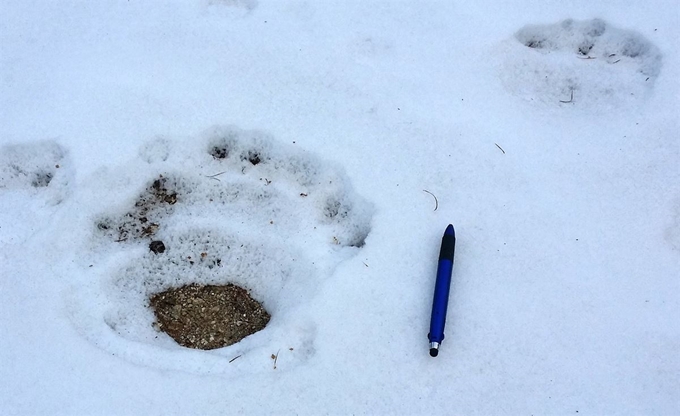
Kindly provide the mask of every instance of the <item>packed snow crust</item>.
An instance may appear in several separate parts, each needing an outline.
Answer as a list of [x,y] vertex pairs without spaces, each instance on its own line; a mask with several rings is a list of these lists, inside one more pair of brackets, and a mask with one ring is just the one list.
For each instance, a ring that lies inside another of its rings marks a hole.
[[[680,125],[680,21],[676,1],[474,2],[387,2],[223,0],[168,2],[39,2],[7,0],[0,9],[0,207],[0,415],[163,414],[680,414],[680,323]],[[273,316],[266,328],[229,347],[206,351],[183,348],[155,327],[148,296],[184,284],[231,284],[245,287]],[[441,235],[450,222],[456,227],[457,243],[446,333],[438,358],[428,355],[427,332]],[[151,240],[164,241],[164,253],[150,251]]]

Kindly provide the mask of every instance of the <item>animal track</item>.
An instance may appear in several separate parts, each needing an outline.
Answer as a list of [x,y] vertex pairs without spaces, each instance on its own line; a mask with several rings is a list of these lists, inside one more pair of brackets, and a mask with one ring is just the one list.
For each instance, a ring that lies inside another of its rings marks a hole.
[[[313,299],[315,290],[342,260],[354,255],[364,243],[370,231],[372,205],[354,193],[342,170],[294,148],[278,143],[263,133],[228,127],[214,129],[205,134],[198,147],[182,149],[179,142],[160,148],[173,150],[163,158],[148,158],[148,152],[140,152],[142,162],[125,170],[126,177],[116,181],[137,183],[135,196],[111,209],[115,185],[109,175],[102,175],[92,189],[102,194],[94,198],[106,207],[105,214],[91,219],[92,235],[85,270],[90,276],[87,282],[78,282],[72,310],[74,321],[83,334],[102,347],[136,362],[157,367],[202,372],[233,372],[235,367],[242,367],[244,372],[256,371],[261,359],[282,348],[289,352],[289,365],[302,363],[313,354],[315,327],[304,318],[305,304]],[[162,291],[192,285],[233,285],[247,289],[272,316],[267,328],[231,346],[214,350],[193,360],[177,360],[174,356],[180,348],[170,337],[154,328],[155,321],[149,299]],[[227,361],[240,353],[238,364],[228,365]],[[146,181],[137,179],[143,171]],[[129,345],[145,345],[140,350]],[[94,263],[103,265],[96,268],[88,266]],[[147,144],[144,149],[159,147]]]
[[564,105],[590,106],[594,104],[602,104],[606,106],[616,106],[643,98],[650,93],[661,68],[661,53],[651,42],[638,33],[614,27],[599,19],[580,21],[569,19],[553,25],[528,25],[519,30],[507,45],[506,59],[501,71],[501,78],[509,91],[529,101],[559,106]]
[[44,141],[35,143],[10,145],[3,146],[0,152],[0,189],[20,189],[41,188],[63,186],[65,181],[59,173],[66,155],[66,151],[54,141]]
[[16,243],[15,235],[28,238],[32,235],[43,230],[60,203],[68,196],[72,171],[66,150],[55,142],[51,141],[36,142],[1,146],[0,151],[0,202],[2,206],[0,213],[0,250],[3,243]]

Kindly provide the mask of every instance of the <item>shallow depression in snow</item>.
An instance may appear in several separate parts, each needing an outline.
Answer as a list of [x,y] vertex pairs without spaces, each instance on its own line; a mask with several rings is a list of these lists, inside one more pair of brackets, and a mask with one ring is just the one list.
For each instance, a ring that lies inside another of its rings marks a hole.
[[600,19],[580,21],[568,19],[555,24],[523,26],[504,46],[504,62],[500,69],[500,77],[508,91],[530,102],[553,106],[563,106],[567,105],[588,108],[599,106],[607,108],[616,107],[642,99],[651,93],[655,81],[661,70],[662,55],[658,48],[639,33],[615,27]]
[[0,206],[0,245],[5,244],[14,245],[31,238],[44,231],[51,220],[51,216],[62,207],[62,203],[69,197],[74,172],[67,149],[52,140],[46,140],[29,143],[10,144],[0,147]]
[[67,151],[59,144],[50,140],[36,142],[1,146],[0,151],[0,189],[26,191],[47,189],[52,203],[57,205],[66,195],[70,177],[68,173],[70,166],[64,166],[67,156]]

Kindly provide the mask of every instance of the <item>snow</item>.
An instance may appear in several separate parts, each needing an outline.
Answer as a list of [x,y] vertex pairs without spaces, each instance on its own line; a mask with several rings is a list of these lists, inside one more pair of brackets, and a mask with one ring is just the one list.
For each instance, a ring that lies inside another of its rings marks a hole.
[[[677,41],[680,37],[680,15],[675,1],[531,2],[285,2],[192,0],[181,2],[2,2],[0,37],[0,327],[0,414],[321,414],[676,414],[680,412],[680,280],[680,92]],[[267,328],[229,347],[208,351],[185,349],[155,329],[146,301],[151,293],[189,283],[222,284],[229,282],[245,286],[273,315]],[[439,242],[448,223],[456,227],[457,245],[446,333],[438,358],[429,357],[427,335]],[[168,250],[161,254],[149,252],[148,238],[135,235],[128,216],[157,179],[178,195],[176,204],[155,206],[148,212]]]
[[[527,25],[516,33],[516,39],[509,40],[506,68],[502,70],[502,78],[510,91],[529,100],[558,107],[578,100],[581,109],[589,107],[593,111],[613,108],[645,97],[650,92],[662,65],[661,55],[657,48],[642,36],[633,32],[612,27],[599,18],[586,21],[574,21],[568,18],[556,25]],[[574,57],[587,62],[581,62]]]

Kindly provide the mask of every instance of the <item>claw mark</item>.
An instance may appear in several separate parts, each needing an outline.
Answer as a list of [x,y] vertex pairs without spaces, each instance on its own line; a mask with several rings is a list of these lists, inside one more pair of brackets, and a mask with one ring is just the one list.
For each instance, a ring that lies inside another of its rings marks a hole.
[[435,202],[435,206],[434,210],[435,212],[438,208],[438,200],[436,196],[434,194],[427,190],[422,190],[425,192],[429,194],[434,197]]

